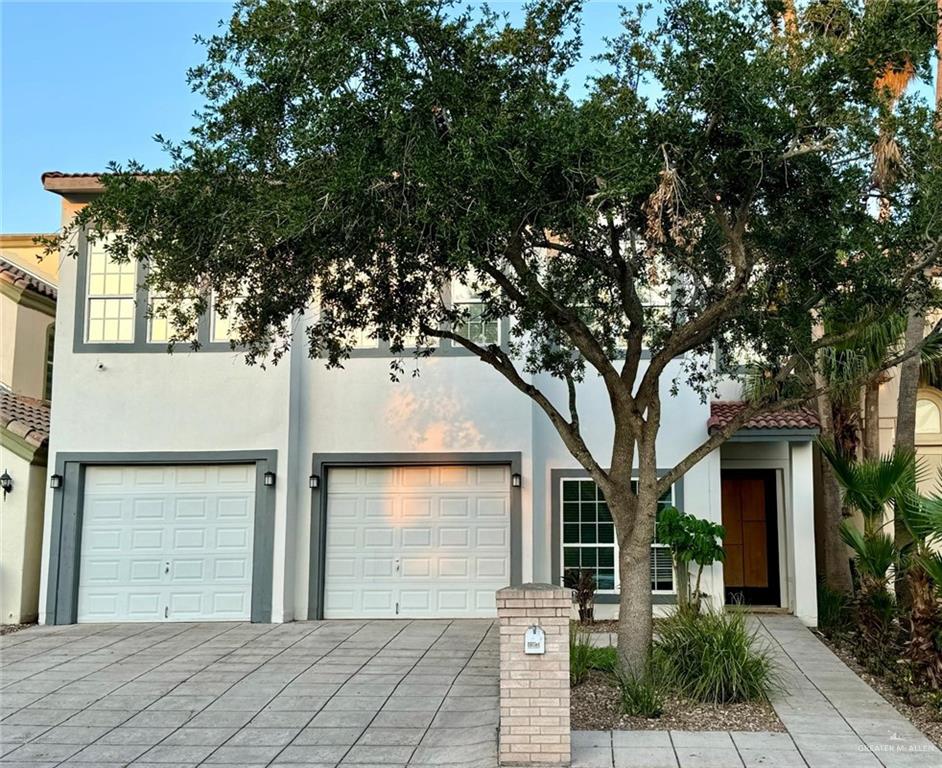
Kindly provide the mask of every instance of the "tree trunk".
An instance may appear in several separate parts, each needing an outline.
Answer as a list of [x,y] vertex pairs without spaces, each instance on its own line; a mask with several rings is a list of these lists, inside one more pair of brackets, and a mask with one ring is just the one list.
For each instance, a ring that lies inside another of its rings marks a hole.
[[[915,427],[917,395],[919,384],[921,363],[919,355],[912,355],[901,364],[899,372],[899,391],[897,405],[895,441],[895,449],[899,451],[915,452]],[[912,309],[908,316],[904,342],[904,352],[914,349],[923,341],[925,328],[924,317],[918,312]],[[894,539],[897,547],[901,549],[912,541],[903,520],[897,517],[894,521]],[[895,590],[899,603],[906,603],[908,594],[907,584],[903,573],[898,573],[894,581]]]
[[[837,480],[830,465],[820,452],[818,456],[822,483],[821,497],[824,508],[822,538],[824,545],[824,581],[827,587],[835,591],[848,594],[853,591],[847,548],[840,536],[840,527],[843,517],[841,494]],[[818,398],[819,419],[821,424],[821,440],[835,442],[834,425],[831,398],[824,392]],[[817,386],[822,386],[824,382],[818,381]]]
[[880,409],[880,390],[881,378],[879,376],[867,383],[865,394],[865,405],[864,458],[869,459],[879,458],[880,453],[880,427],[879,423]]
[[620,597],[618,635],[618,657],[622,671],[632,675],[643,675],[650,653],[653,626],[650,570],[651,544],[653,540],[656,508],[656,499],[646,499],[643,490],[639,495],[634,525],[620,541]]

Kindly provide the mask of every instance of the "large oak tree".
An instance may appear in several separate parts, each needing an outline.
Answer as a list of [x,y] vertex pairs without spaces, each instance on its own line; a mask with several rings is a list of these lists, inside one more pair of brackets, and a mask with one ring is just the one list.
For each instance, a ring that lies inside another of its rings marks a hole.
[[[817,397],[816,363],[823,348],[851,345],[869,324],[920,299],[927,268],[940,258],[939,152],[927,106],[906,98],[896,107],[906,122],[896,134],[901,171],[888,220],[873,217],[872,147],[885,101],[874,95],[873,79],[905,49],[918,72],[927,68],[935,10],[931,0],[903,25],[886,23],[895,2],[814,2],[781,19],[780,3],[670,0],[648,20],[627,12],[585,97],[574,99],[564,81],[580,52],[578,1],[537,0],[518,24],[436,0],[244,1],[218,35],[206,41],[206,63],[191,71],[191,85],[207,102],[188,141],[169,143],[166,170],[114,166],[103,190],[63,234],[62,244],[81,226],[94,234],[116,233],[107,246],[116,257],[142,259],[151,284],[180,303],[172,313],[186,340],[185,320],[205,311],[211,290],[222,301],[242,296],[234,323],[249,363],[276,361],[295,342],[334,366],[342,365],[360,328],[391,343],[394,352],[441,337],[467,349],[538,405],[608,500],[620,549],[620,660],[640,670],[652,639],[649,557],[659,496],[757,412],[792,407]],[[739,416],[659,477],[656,440],[674,388],[693,387],[709,398],[720,372],[716,362],[747,349],[762,384]],[[481,296],[487,318],[512,317],[509,347],[469,339],[444,287],[461,281]],[[599,377],[607,394],[614,440],[603,452],[589,450],[579,419],[579,381]],[[534,384],[538,370],[559,379],[563,398]],[[294,319],[314,302],[318,312],[299,340]],[[929,26],[924,49],[897,35],[919,39]],[[652,306],[651,295],[670,296],[666,306]]]

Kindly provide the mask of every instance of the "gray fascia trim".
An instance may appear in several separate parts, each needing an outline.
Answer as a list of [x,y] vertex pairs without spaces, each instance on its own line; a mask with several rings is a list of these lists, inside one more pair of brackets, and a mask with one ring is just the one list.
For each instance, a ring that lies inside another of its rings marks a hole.
[[251,622],[266,623],[271,622],[273,575],[275,508],[275,487],[264,486],[264,473],[277,470],[277,450],[239,450],[233,451],[160,452],[58,452],[55,458],[55,472],[64,478],[62,487],[52,491],[53,496],[47,592],[47,622],[57,624],[76,623],[83,512],[85,470],[88,466],[111,465],[150,465],[251,463],[256,465]]
[[[389,343],[382,340],[377,340],[378,347],[374,348],[358,348],[350,350],[349,359],[371,358],[376,359],[403,359],[415,357],[413,349],[404,349],[399,353],[390,352]],[[427,355],[419,355],[419,359],[443,357],[478,357],[474,353],[459,344],[453,342],[449,339],[439,339],[438,345],[431,347],[431,352]],[[505,317],[499,319],[500,327],[500,347],[503,352],[510,352],[509,343],[510,319]],[[317,359],[326,359],[324,355]]]
[[815,428],[807,429],[787,429],[761,428],[759,429],[742,429],[733,434],[727,441],[732,442],[773,442],[777,441],[790,442],[804,442],[816,440],[820,433],[820,429]]
[[[583,469],[576,468],[550,469],[551,485],[551,579],[553,584],[561,583],[562,571],[560,559],[561,555],[561,528],[562,524],[560,482],[564,479],[591,479],[589,472]],[[684,511],[684,479],[682,475],[674,484],[674,502],[677,509]],[[661,477],[669,472],[670,468],[657,468],[657,477]],[[653,602],[658,603],[657,597],[666,597],[674,601],[674,595],[652,595]],[[636,479],[638,475],[637,469],[632,469],[632,479]],[[595,599],[598,603],[603,595],[598,595]],[[618,596],[612,595],[616,600]]]
[[[311,490],[308,620],[323,619],[327,524],[327,496],[329,469],[339,467],[417,466],[454,465],[509,465],[512,474],[522,474],[522,452],[444,452],[426,453],[410,452],[388,453],[315,453],[312,457],[312,473],[320,478],[319,487]],[[522,506],[521,489],[510,486],[510,540],[511,585],[522,584]]]

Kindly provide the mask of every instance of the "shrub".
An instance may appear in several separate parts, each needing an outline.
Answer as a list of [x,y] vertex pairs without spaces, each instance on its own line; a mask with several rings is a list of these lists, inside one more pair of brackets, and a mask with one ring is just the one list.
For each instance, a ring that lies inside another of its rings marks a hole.
[[747,628],[746,617],[742,613],[709,611],[698,614],[687,611],[680,611],[660,623],[655,651],[669,683],[685,696],[698,701],[710,703],[729,703],[767,698],[780,685],[770,650],[758,639],[756,631]]
[[621,713],[634,717],[657,718],[663,713],[664,699],[668,687],[663,670],[653,657],[641,675],[615,671],[615,678],[619,688]]
[[564,578],[564,585],[574,590],[575,599],[578,605],[579,619],[581,623],[594,623],[594,602],[597,585],[593,571],[578,569],[571,569],[566,571]]
[[584,681],[590,670],[597,670],[610,673],[615,670],[617,657],[616,649],[611,647],[596,647],[591,644],[591,633],[575,624],[570,624],[570,685],[577,685]]
[[591,667],[590,663],[593,657],[594,648],[590,643],[590,633],[575,625],[570,625],[569,649],[570,653],[570,685],[579,685],[586,677]]
[[841,592],[831,589],[822,583],[818,589],[818,629],[830,638],[846,631],[851,614],[849,596]]

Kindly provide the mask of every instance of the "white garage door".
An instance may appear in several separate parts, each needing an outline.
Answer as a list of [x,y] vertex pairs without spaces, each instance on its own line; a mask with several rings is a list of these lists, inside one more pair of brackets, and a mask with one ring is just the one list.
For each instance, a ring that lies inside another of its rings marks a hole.
[[255,465],[187,465],[179,466],[99,466],[86,469],[79,580],[78,615],[79,622],[246,620],[250,619],[255,485]]
[[412,618],[493,616],[495,612],[495,590],[510,584],[510,527],[509,468],[501,466],[419,466],[407,467],[330,469],[328,475],[325,618],[406,617]]

